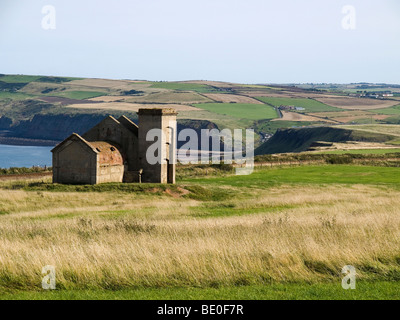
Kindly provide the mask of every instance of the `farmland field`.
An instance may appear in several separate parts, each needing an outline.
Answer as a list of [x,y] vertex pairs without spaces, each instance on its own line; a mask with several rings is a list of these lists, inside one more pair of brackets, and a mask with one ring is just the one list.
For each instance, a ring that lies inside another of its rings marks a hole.
[[129,102],[145,103],[149,102],[154,103],[177,103],[188,104],[199,103],[212,102],[212,100],[195,92],[180,92],[169,91],[165,92],[147,94],[142,96],[124,97],[119,98],[124,98]]
[[400,115],[400,105],[397,105],[389,108],[385,108],[381,109],[371,110],[371,112],[375,112],[379,114],[388,115]]
[[49,96],[51,96],[64,97],[70,99],[75,99],[80,100],[92,98],[106,95],[108,94],[104,92],[88,91],[62,91],[64,92],[50,93]]
[[323,119],[317,115],[319,114],[317,112],[315,116],[296,112],[281,111],[283,117],[278,119],[273,120],[276,121],[291,121],[302,122],[306,121],[315,122],[320,122],[322,121],[328,123],[335,123],[335,121],[324,119]]
[[38,80],[42,76],[36,76],[18,75],[3,75],[5,76],[0,76],[0,81],[6,82],[9,83],[27,83]]
[[217,90],[208,85],[202,84],[191,83],[187,83],[161,82],[154,82],[151,87],[153,88],[157,88],[173,90],[184,91],[193,91],[201,93],[213,92]]
[[207,103],[205,104],[195,104],[196,107],[205,110],[215,113],[225,115],[231,116],[237,118],[247,119],[254,120],[269,119],[273,119],[278,117],[276,110],[272,107],[267,105],[259,104],[253,104],[231,103]]
[[81,104],[72,104],[67,107],[70,108],[78,109],[97,110],[121,111],[137,112],[141,108],[173,108],[177,111],[189,111],[191,110],[196,111],[197,109],[191,106],[178,104],[142,104],[138,103],[116,102],[105,102],[103,103]]
[[33,96],[28,94],[17,92],[19,93],[3,92],[0,91],[0,100],[9,100],[7,99],[14,100],[22,100],[27,99],[33,97]]
[[377,149],[355,149],[341,150],[337,150],[321,151],[317,153],[334,154],[379,154],[396,153],[400,153],[400,149],[398,148],[391,148],[383,149],[385,148]]
[[373,133],[387,134],[400,137],[400,125],[379,124],[375,124],[369,125],[370,124],[367,124],[363,125],[342,125],[337,127],[345,129],[356,130],[365,131]]
[[260,101],[250,97],[240,95],[232,94],[228,94],[213,93],[209,94],[205,94],[203,95],[217,102],[228,103],[247,103],[263,104]]
[[305,112],[316,112],[337,111],[342,111],[334,107],[329,106],[313,99],[293,98],[285,98],[263,97],[258,97],[259,100],[277,107],[281,105],[286,105],[300,107],[305,108]]
[[[193,171],[178,170],[178,185],[107,184],[95,186],[74,186],[52,185],[48,180],[0,181],[0,293],[3,298],[44,299],[84,298],[99,299],[121,298],[126,299],[235,299],[338,299],[397,298],[399,270],[398,262],[400,218],[397,200],[400,195],[398,184],[399,168],[345,165],[260,168],[249,176],[236,176],[224,171],[194,176]],[[57,292],[41,292],[41,268],[45,265],[55,265],[57,272]],[[342,267],[349,264],[357,268],[359,290],[346,291],[341,288]]]
[[398,101],[390,100],[384,100],[363,98],[343,97],[324,97],[320,98],[317,98],[317,100],[328,105],[339,108],[343,109],[352,110],[366,110],[381,109],[391,107],[398,104]]

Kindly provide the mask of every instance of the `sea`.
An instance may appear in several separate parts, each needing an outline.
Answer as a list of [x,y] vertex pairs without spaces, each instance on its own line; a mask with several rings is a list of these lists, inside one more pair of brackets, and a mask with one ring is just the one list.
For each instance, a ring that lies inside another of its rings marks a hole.
[[20,167],[47,166],[51,166],[52,162],[52,158],[51,149],[54,147],[32,146],[22,146],[4,145],[0,144],[0,168]]

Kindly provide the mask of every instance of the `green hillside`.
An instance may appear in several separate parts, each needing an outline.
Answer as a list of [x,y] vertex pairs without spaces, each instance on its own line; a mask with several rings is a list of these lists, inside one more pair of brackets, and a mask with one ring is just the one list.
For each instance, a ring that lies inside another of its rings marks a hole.
[[337,111],[341,111],[341,109],[329,106],[313,99],[299,98],[287,98],[265,97],[259,97],[258,99],[263,102],[267,103],[276,107],[283,105],[299,107],[304,108],[304,112],[320,112]]
[[319,141],[334,142],[359,141],[370,142],[384,142],[392,140],[396,137],[388,134],[376,133],[365,131],[352,130],[329,127],[315,127],[313,128],[302,128],[282,129],[278,129],[271,139],[264,143],[255,150],[255,155],[295,152],[300,152],[308,150],[313,142]]

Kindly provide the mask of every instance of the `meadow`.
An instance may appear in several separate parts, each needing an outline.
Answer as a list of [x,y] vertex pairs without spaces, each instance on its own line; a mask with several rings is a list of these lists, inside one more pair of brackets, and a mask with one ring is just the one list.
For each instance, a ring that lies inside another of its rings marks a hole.
[[306,109],[302,112],[319,112],[338,111],[342,111],[341,109],[329,106],[313,99],[301,98],[287,98],[265,97],[257,97],[258,100],[276,107],[279,107],[280,105],[284,105],[300,107]]
[[385,149],[381,148],[383,149],[358,149],[338,150],[322,151],[319,153],[332,154],[381,154],[396,153],[400,153],[400,149],[396,148],[391,148]]
[[273,119],[278,117],[276,110],[272,107],[268,105],[258,104],[229,103],[206,103],[202,104],[194,104],[195,107],[215,113],[241,119],[257,120],[268,119]]
[[28,99],[34,97],[31,95],[20,92],[16,93],[9,92],[3,91],[1,92],[0,93],[0,100],[6,100],[4,101],[11,100],[15,100],[15,101]]
[[[259,168],[250,176],[236,176],[227,168],[208,170],[206,175],[196,171],[180,173],[177,185],[131,185],[109,184],[94,186],[74,186],[52,185],[48,179],[0,182],[0,290],[2,298],[49,299],[65,299],[73,297],[79,299],[170,299],[344,299],[397,298],[400,275],[400,213],[397,200],[400,195],[398,180],[400,168],[347,165],[314,165],[285,167]],[[349,264],[355,266],[358,274],[358,289],[352,292],[341,289],[341,268]],[[46,265],[55,265],[57,273],[57,291],[44,293],[41,287],[41,268]]]
[[372,110],[371,111],[379,114],[390,115],[400,115],[400,105],[398,105],[391,107],[387,108]]
[[61,92],[58,92],[54,93],[54,92],[47,94],[50,96],[54,96],[66,98],[71,99],[75,99],[80,100],[93,98],[106,95],[108,94],[104,92],[88,91],[65,91]]
[[216,92],[218,90],[208,85],[204,84],[189,83],[169,82],[153,82],[151,86],[153,88],[167,89],[171,90],[184,91],[192,91],[200,93]]

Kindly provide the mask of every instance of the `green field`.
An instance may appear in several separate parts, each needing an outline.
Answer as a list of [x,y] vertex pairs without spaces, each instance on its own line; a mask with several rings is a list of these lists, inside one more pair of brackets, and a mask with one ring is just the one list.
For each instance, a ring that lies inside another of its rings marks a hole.
[[273,134],[275,133],[277,129],[286,128],[297,128],[309,126],[313,126],[322,124],[322,122],[298,121],[289,121],[281,120],[279,121],[261,121],[257,123],[257,129],[261,131],[267,133]]
[[218,90],[206,85],[202,84],[188,83],[163,82],[162,82],[154,82],[151,87],[156,88],[173,90],[182,91],[192,91],[200,93],[203,93],[214,92]]
[[204,104],[194,104],[195,107],[215,113],[229,116],[241,119],[257,120],[268,119],[273,119],[278,117],[276,110],[272,107],[267,105],[257,104],[228,103],[206,103]]
[[0,81],[6,82],[9,83],[27,83],[32,82],[37,80],[42,77],[41,76],[37,76],[19,75],[3,75],[5,76],[0,76]]
[[19,92],[14,92],[0,91],[0,100],[16,100],[14,101],[20,100],[24,100],[35,96],[32,95]]
[[391,107],[373,110],[368,110],[371,112],[379,114],[390,115],[400,115],[400,105],[399,105]]
[[58,77],[44,76],[22,75],[1,75],[0,77],[0,81],[6,82],[9,83],[24,83],[37,82],[35,81],[42,82],[51,82],[49,83],[56,82],[63,82],[82,79],[83,78],[65,77]]
[[55,96],[67,98],[71,99],[75,99],[79,100],[88,99],[101,96],[107,95],[108,94],[104,92],[88,91],[64,91],[66,92],[49,93],[48,96]]
[[338,111],[344,111],[341,109],[329,106],[313,99],[299,98],[286,98],[264,97],[257,97],[257,99],[261,101],[277,107],[281,105],[286,105],[300,107],[305,108],[305,111],[301,112],[317,112]]
[[319,185],[328,184],[389,184],[397,187],[399,182],[400,168],[364,166],[343,165],[325,165],[321,166],[305,166],[293,167],[257,169],[251,176],[237,176],[210,178],[188,178],[184,180],[203,185],[212,186],[225,185],[237,187],[270,188],[270,187],[285,184],[315,184]]
[[140,288],[128,290],[117,290],[113,291],[95,290],[48,291],[26,292],[11,292],[0,294],[0,300],[368,300],[372,299],[393,300],[399,299],[400,283],[395,281],[391,282],[358,282],[356,285],[356,290],[344,290],[339,283],[308,284],[304,283],[272,284],[248,286],[213,288],[201,289],[203,288],[161,288],[153,289]]
[[381,154],[396,153],[400,153],[400,149],[396,148],[392,148],[394,149],[363,149],[345,150],[341,150],[323,151],[317,153],[332,154]]

